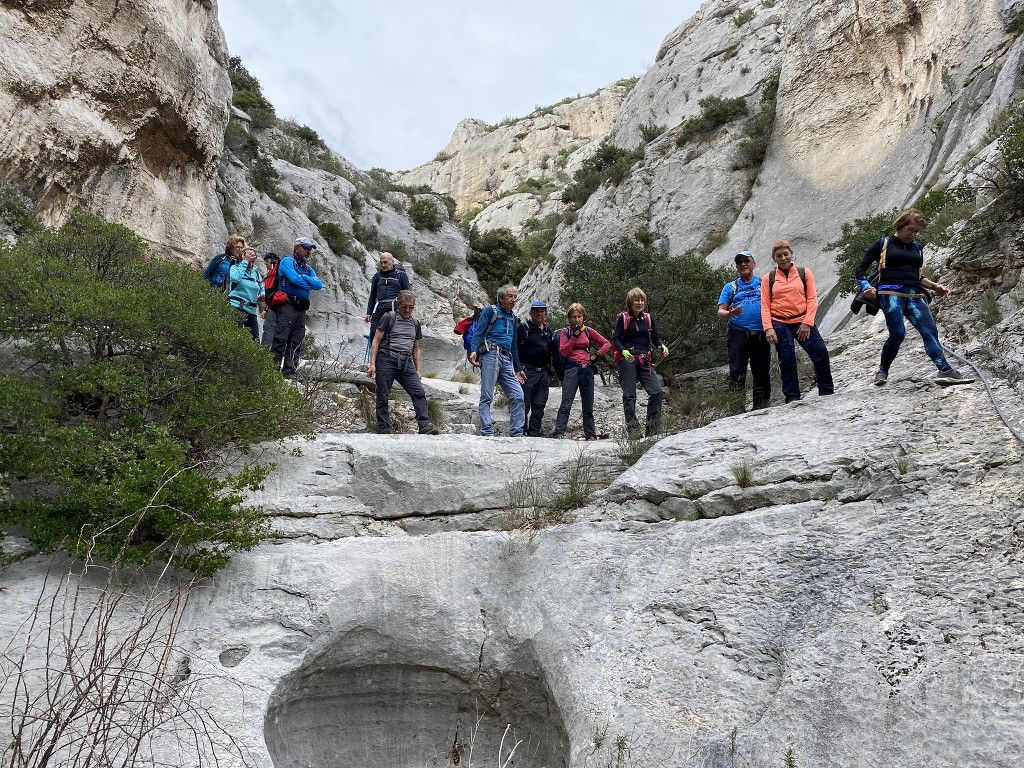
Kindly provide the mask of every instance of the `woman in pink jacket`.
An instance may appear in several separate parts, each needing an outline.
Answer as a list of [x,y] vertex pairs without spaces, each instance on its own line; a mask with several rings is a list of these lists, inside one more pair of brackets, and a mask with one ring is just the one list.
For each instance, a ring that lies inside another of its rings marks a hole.
[[612,344],[595,330],[586,326],[587,315],[583,305],[574,302],[567,310],[567,326],[559,333],[559,351],[566,362],[562,383],[562,397],[556,420],[553,438],[563,438],[577,390],[581,393],[584,429],[586,440],[597,440],[597,431],[593,411],[595,386],[593,370],[590,366],[592,361],[591,346],[598,346],[597,357],[612,349]]

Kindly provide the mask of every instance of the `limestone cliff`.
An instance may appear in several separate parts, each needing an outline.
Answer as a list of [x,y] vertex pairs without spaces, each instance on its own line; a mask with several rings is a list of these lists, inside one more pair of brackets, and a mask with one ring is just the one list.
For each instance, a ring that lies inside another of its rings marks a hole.
[[[411,185],[426,184],[436,191],[450,195],[456,200],[456,213],[461,217],[472,211],[485,209],[528,184],[560,191],[568,181],[582,149],[584,156],[587,149],[607,136],[619,109],[629,92],[629,84],[614,84],[587,96],[566,99],[558,104],[538,110],[526,117],[489,127],[480,120],[468,119],[458,124],[449,143],[432,162],[401,175],[403,183]],[[528,215],[499,219],[483,228],[517,227],[524,218],[546,214],[548,210],[542,210],[544,195],[528,195],[535,203]]]
[[48,222],[59,223],[68,205],[86,205],[111,220],[126,224],[155,245],[163,256],[192,260],[208,251],[207,219],[219,214],[214,195],[214,180],[221,151],[231,91],[226,71],[227,50],[213,3],[207,0],[170,4],[153,0],[132,3],[5,0],[0,3],[0,112],[4,117],[0,135],[0,182],[13,183],[29,193]]

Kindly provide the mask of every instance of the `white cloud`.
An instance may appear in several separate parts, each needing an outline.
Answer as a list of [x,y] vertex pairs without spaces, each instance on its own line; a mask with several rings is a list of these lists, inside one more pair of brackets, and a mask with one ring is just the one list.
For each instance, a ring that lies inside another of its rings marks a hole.
[[557,2],[530,0],[511,6],[461,0],[437,0],[427,3],[410,0],[277,0],[219,0],[219,15],[232,55],[240,56],[281,116],[293,118],[316,129],[331,146],[359,166],[403,170],[428,161],[445,145],[460,118],[475,117],[491,122],[530,113],[535,107],[591,91],[622,78],[638,75],[654,60],[660,41],[697,10],[698,1],[636,0],[629,4],[607,0],[564,0]]

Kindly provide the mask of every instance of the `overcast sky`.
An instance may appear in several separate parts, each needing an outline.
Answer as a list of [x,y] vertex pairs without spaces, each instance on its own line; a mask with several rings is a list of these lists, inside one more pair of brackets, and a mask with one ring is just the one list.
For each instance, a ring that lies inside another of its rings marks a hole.
[[241,57],[247,69],[256,76],[279,115],[312,126],[330,146],[362,169],[406,170],[431,160],[447,143],[459,120],[470,117],[496,124],[507,117],[519,117],[571,95],[586,94],[622,78],[642,75],[653,62],[661,41],[698,9],[700,0],[526,0],[516,3],[444,0],[218,0],[219,14],[231,54]]

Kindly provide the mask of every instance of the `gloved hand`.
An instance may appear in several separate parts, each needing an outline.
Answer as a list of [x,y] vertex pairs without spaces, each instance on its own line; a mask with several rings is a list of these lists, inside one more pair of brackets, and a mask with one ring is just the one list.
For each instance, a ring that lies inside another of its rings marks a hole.
[[623,350],[622,355],[625,360],[630,362],[633,361],[633,357],[632,353],[628,350]]
[[667,345],[666,344],[662,344],[660,348],[664,357],[669,355],[669,349]]

